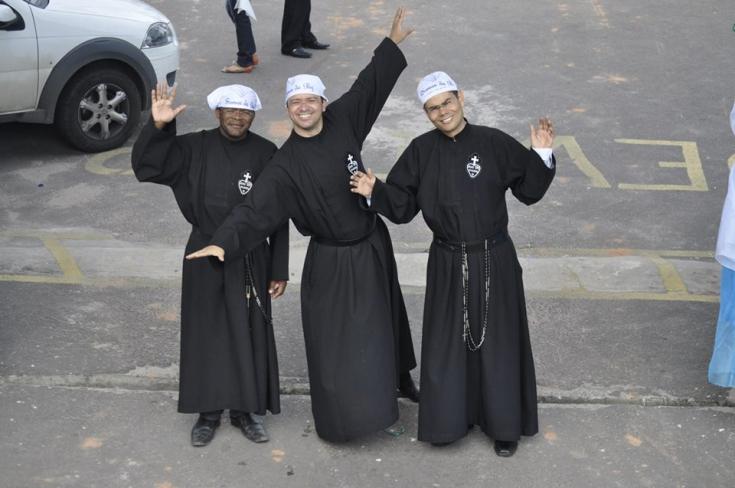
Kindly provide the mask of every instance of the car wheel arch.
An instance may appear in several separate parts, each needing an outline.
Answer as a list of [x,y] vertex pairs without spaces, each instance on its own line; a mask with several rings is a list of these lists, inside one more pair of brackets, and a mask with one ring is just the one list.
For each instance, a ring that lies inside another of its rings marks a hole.
[[135,46],[123,40],[111,38],[97,38],[85,42],[76,47],[59,60],[54,67],[45,83],[39,98],[38,109],[45,111],[44,123],[53,123],[59,99],[69,81],[82,73],[98,67],[103,68],[115,67],[128,73],[138,88],[141,96],[141,106],[144,111],[149,108],[149,96],[150,90],[155,84],[156,76],[152,65],[147,57]]

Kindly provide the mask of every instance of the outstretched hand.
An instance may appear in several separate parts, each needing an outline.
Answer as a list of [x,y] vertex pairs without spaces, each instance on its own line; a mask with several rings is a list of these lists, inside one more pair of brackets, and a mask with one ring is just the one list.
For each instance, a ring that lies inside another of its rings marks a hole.
[[155,89],[151,91],[151,113],[155,126],[160,130],[167,124],[174,120],[186,107],[186,105],[181,105],[175,108],[172,106],[176,95],[176,85],[169,91],[168,85],[164,82],[157,84]]
[[403,24],[407,11],[405,7],[399,7],[397,10],[393,20],[391,31],[389,37],[395,44],[399,44],[401,42],[412,33],[413,33],[415,29],[409,28],[404,29]]
[[370,198],[373,190],[376,178],[371,169],[367,169],[367,174],[359,171],[353,174],[350,178],[351,192],[359,194],[366,198]]
[[552,121],[547,117],[543,118],[539,119],[539,125],[537,128],[530,124],[531,134],[531,144],[533,148],[553,148],[554,132]]
[[186,256],[187,261],[188,260],[212,256],[217,257],[220,261],[224,261],[225,252],[223,248],[215,245],[210,245]]

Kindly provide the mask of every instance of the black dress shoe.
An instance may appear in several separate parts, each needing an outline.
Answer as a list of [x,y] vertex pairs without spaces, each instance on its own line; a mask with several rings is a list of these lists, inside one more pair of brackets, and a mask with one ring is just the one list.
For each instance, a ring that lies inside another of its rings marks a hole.
[[518,441],[506,441],[494,440],[494,449],[496,454],[501,457],[511,457],[517,451]]
[[311,58],[312,54],[305,50],[301,47],[298,47],[291,50],[292,51],[284,52],[283,54],[294,57],[299,58]]
[[249,413],[245,413],[244,415],[236,417],[232,417],[231,420],[232,425],[239,428],[248,439],[256,443],[264,443],[270,440],[262,420]]
[[214,437],[216,429],[220,424],[220,420],[208,420],[201,416],[200,416],[191,431],[191,444],[195,447],[202,447],[208,445]]
[[321,43],[315,40],[313,42],[303,43],[303,47],[308,48],[306,49],[321,50],[325,50],[329,48],[330,44]]
[[415,403],[419,403],[419,391],[414,382],[409,372],[405,372],[400,374],[399,379],[398,391],[405,397]]

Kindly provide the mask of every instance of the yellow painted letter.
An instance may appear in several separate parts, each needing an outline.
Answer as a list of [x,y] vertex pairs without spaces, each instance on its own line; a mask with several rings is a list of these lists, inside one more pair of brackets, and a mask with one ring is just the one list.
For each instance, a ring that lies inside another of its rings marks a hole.
[[[589,178],[591,186],[597,188],[611,188],[610,184],[599,170],[590,162],[573,136],[556,136],[554,139],[554,149],[562,147],[566,150],[571,160],[578,168],[583,173]],[[530,145],[528,139],[523,143],[527,148]]]
[[671,146],[680,146],[684,157],[684,161],[678,161],[674,162],[662,161],[658,163],[661,168],[686,168],[690,184],[686,185],[672,184],[637,184],[621,183],[618,185],[620,189],[629,190],[662,190],[685,191],[709,191],[704,174],[696,143],[689,141],[643,140],[636,139],[615,139],[616,142],[624,144]]

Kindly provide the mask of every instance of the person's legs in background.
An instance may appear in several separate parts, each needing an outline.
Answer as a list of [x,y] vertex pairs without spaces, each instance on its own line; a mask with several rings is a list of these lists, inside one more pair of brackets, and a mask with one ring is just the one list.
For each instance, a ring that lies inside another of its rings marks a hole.
[[245,11],[235,12],[234,7],[236,0],[227,0],[226,6],[228,14],[235,25],[238,50],[237,53],[237,59],[229,66],[222,69],[223,72],[234,73],[250,73],[259,62],[252,30],[251,21]]
[[285,0],[281,35],[282,45],[281,50],[284,55],[300,58],[309,58],[313,55],[304,49],[327,49],[329,45],[318,42],[316,37],[311,31],[310,17],[311,5],[311,0]]

